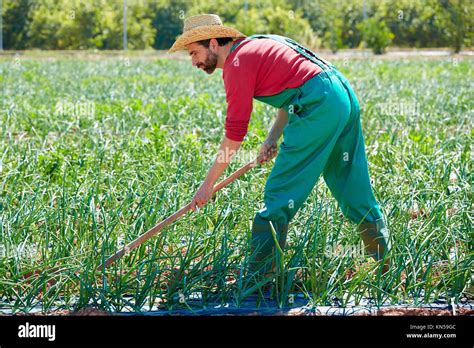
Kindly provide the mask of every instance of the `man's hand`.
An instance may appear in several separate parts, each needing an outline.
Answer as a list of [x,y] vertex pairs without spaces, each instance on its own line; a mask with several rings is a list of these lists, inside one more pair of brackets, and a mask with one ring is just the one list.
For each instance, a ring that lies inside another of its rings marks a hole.
[[219,154],[216,158],[201,186],[196,193],[191,203],[191,208],[194,212],[196,208],[200,208],[209,201],[212,197],[214,186],[217,181],[223,172],[227,167],[234,153],[236,153],[240,146],[241,142],[232,140],[226,137],[224,137],[219,149]]
[[267,138],[262,145],[259,152],[259,157],[260,155],[261,159],[259,162],[260,164],[265,163],[269,161],[276,156],[277,152],[278,152],[277,143],[276,141],[270,138]]
[[191,210],[194,211],[196,210],[196,207],[200,208],[204,205],[212,198],[213,190],[213,185],[208,184],[205,180],[204,182],[200,187],[196,193],[191,203]]

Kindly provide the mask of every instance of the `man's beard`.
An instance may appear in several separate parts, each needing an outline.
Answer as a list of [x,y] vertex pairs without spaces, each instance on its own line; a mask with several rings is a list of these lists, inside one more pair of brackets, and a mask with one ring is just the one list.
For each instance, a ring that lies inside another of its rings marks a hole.
[[210,50],[208,50],[209,53],[206,58],[205,62],[198,65],[198,68],[203,68],[204,71],[209,74],[212,74],[216,68],[217,64],[218,56]]

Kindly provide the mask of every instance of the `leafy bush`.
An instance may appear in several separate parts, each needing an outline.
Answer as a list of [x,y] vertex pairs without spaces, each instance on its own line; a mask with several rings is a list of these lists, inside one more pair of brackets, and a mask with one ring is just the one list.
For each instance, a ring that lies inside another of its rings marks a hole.
[[363,40],[368,47],[372,49],[375,54],[380,54],[384,53],[386,49],[390,44],[394,36],[383,20],[381,21],[375,18],[369,18],[360,23],[358,27],[361,31]]
[[310,46],[314,46],[318,44],[318,40],[307,19],[303,17],[303,12],[300,10],[293,10],[287,5],[282,2],[273,0],[262,0],[257,3],[249,1],[249,5],[246,10],[240,1],[232,0],[228,1],[222,0],[197,2],[190,9],[186,16],[204,13],[218,13],[225,25],[232,26],[247,35],[258,34],[276,34],[290,37],[302,43]]
[[[291,37],[311,47],[327,47],[336,53],[337,49],[359,47],[365,34],[365,42],[370,41],[382,52],[387,41],[399,47],[451,47],[457,52],[463,47],[473,47],[474,2],[467,0],[330,0],[323,1],[305,0],[249,0],[245,9],[243,0],[127,0],[127,28],[129,48],[145,48],[168,49],[182,30],[184,17],[205,13],[217,13],[227,25],[233,25],[246,34],[263,33],[274,33]],[[4,44],[6,49],[40,48],[45,49],[82,49],[87,48],[122,49],[122,28],[123,12],[122,1],[92,0],[3,0],[3,22]],[[372,17],[384,23],[381,28],[377,28]]]
[[[17,4],[13,3],[7,3],[5,10],[6,48],[76,49],[98,48],[105,49],[122,49],[123,15],[122,3],[117,1],[97,0],[92,1],[70,0],[39,0],[37,1],[21,1]],[[147,6],[140,2],[131,2],[127,8],[127,27],[128,47],[132,49],[143,49],[151,46],[155,36],[155,30],[152,25]],[[20,25],[15,25],[16,18],[20,18]]]
[[31,4],[29,0],[7,1],[4,0],[2,10],[4,47],[8,49],[9,48],[24,49],[27,43],[27,30],[29,22],[29,16]]
[[436,19],[435,23],[442,29],[445,36],[449,41],[450,45],[449,46],[453,48],[454,52],[458,53],[464,45],[471,48],[474,43],[473,39],[474,23],[474,4],[472,1],[458,0],[442,0],[435,3],[436,13],[440,14]]
[[316,37],[307,20],[302,17],[299,11],[294,11],[282,8],[283,7],[277,7],[275,8],[267,8],[263,13],[268,32],[274,34],[286,36],[290,37],[308,46],[315,46],[317,42]]
[[189,1],[185,0],[160,0],[157,2],[151,3],[148,12],[152,21],[152,26],[156,29],[156,33],[152,47],[158,49],[165,49],[170,48],[176,38],[182,31],[184,18],[188,15],[187,11],[189,6]]

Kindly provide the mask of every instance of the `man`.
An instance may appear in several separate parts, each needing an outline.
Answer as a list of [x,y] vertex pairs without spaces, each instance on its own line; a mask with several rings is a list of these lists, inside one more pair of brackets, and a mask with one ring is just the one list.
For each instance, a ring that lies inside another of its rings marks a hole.
[[[322,173],[325,181],[346,217],[359,226],[361,237],[370,256],[382,261],[384,273],[389,269],[389,241],[382,214],[372,192],[360,123],[360,113],[358,101],[348,81],[333,66],[293,40],[278,35],[255,35],[247,37],[235,29],[224,26],[217,15],[206,14],[190,17],[185,20],[183,33],[172,46],[170,52],[186,49],[191,57],[193,66],[211,74],[218,68],[222,69],[228,107],[225,124],[225,136],[220,146],[219,154],[236,154],[246,134],[252,110],[253,98],[278,108],[277,117],[260,150],[260,163],[264,163],[276,156],[278,140],[283,132],[283,139],[273,168],[266,182],[264,196],[265,207],[256,213],[252,227],[252,255],[249,274],[273,276],[275,249],[284,250],[289,222],[304,203]],[[206,204],[211,198],[215,183],[229,164],[231,157],[218,156],[192,201],[193,210]]]

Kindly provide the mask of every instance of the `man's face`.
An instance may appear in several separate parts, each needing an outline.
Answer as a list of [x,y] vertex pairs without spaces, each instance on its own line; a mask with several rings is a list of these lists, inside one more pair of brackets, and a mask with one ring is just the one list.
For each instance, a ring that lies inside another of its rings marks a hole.
[[187,46],[188,52],[192,59],[192,64],[198,68],[202,69],[204,71],[209,74],[212,74],[215,70],[217,65],[218,57],[216,53],[212,52],[210,48],[207,48],[197,43],[192,43]]

